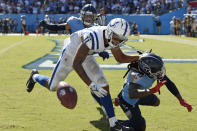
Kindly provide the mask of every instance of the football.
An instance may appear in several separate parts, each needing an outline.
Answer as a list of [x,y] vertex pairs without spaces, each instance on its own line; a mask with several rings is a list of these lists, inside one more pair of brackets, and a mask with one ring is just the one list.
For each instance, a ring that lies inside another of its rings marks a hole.
[[63,81],[62,81],[60,82],[59,83],[57,89],[57,96],[59,100],[63,106],[69,109],[74,109],[77,103],[77,93],[75,89],[69,84]]

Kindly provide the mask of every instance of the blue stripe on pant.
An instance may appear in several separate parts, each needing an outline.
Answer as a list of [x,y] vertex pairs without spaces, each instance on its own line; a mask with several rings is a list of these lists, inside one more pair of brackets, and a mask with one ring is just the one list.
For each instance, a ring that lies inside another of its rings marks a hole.
[[50,90],[51,89],[51,85],[57,70],[62,59],[62,57],[66,49],[65,48],[62,52],[62,53],[59,60],[58,61],[53,72],[49,85]]

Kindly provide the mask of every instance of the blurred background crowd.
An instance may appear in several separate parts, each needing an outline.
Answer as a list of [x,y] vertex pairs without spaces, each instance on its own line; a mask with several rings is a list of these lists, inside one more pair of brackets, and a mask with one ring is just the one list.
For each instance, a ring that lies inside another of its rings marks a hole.
[[0,0],[0,13],[6,13],[15,14],[19,13],[36,14],[63,14],[67,13],[72,14],[76,14],[80,12],[80,10],[85,4],[90,3],[97,9],[104,7],[106,8],[106,13],[109,14],[115,13],[116,14],[153,14],[160,15],[175,9],[180,8],[187,4],[187,0]]

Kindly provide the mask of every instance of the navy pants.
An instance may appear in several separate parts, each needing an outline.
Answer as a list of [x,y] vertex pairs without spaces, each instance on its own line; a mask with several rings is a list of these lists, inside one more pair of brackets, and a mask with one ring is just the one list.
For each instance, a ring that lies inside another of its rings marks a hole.
[[121,121],[123,120],[118,121],[120,122],[124,125],[126,126],[130,126],[134,128],[135,130],[136,131],[145,131],[146,127],[146,122],[144,118],[141,114],[141,112],[139,106],[140,105],[148,105],[150,106],[155,104],[155,103],[158,99],[159,98],[155,95],[154,94],[141,98],[140,99],[135,105],[131,105],[126,102],[122,97],[121,92],[118,96],[119,100],[119,104],[124,112],[127,116],[129,119],[130,120]]

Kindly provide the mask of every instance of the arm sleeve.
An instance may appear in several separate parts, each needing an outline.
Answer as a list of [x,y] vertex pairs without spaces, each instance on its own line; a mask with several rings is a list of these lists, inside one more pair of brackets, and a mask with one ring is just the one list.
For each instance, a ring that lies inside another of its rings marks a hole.
[[66,30],[66,26],[65,23],[63,24],[46,24],[46,28],[49,30],[54,31],[59,31]]
[[163,79],[164,80],[168,81],[165,83],[167,84],[165,84],[169,91],[175,96],[179,95],[180,94],[175,84],[165,75]]

